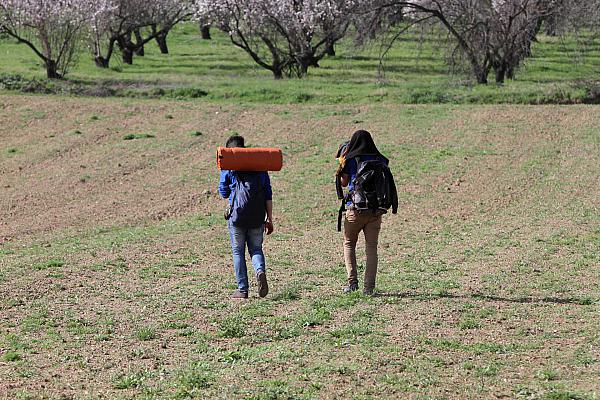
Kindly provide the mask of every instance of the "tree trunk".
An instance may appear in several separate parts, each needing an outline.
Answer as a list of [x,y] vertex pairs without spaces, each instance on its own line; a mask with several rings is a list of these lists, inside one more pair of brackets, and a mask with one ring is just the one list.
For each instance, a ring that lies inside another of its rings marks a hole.
[[556,15],[550,15],[545,19],[546,29],[546,33],[549,37],[550,36],[554,37],[558,35],[558,19]]
[[50,79],[60,79],[63,77],[58,73],[57,68],[57,66],[55,61],[50,59],[46,59],[48,60],[45,60],[45,64],[47,73],[47,78]]
[[275,80],[281,80],[283,77],[283,72],[281,67],[277,66],[273,66],[272,70],[274,77]]
[[131,40],[131,32],[118,38],[117,42],[120,49],[122,53],[122,60],[124,64],[133,65],[133,59],[135,47]]
[[210,25],[201,25],[200,28],[202,39],[207,40],[211,40],[210,29]]
[[166,39],[168,34],[168,31],[165,32],[157,35],[155,39],[159,47],[161,54],[169,54],[169,52]]
[[122,50],[122,57],[123,63],[130,65],[134,64],[133,63],[133,57],[134,53],[132,49],[129,47],[123,47]]
[[506,72],[506,66],[507,65],[503,64],[497,68],[495,68],[495,75],[496,83],[499,84],[503,84],[505,80]]
[[506,77],[509,79],[514,80],[515,74],[515,67],[511,66],[508,66],[506,72]]
[[145,51],[143,43],[143,39],[141,33],[139,29],[134,29],[134,33],[136,40],[135,50],[135,54],[139,56],[143,56],[145,55]]
[[96,56],[94,59],[95,65],[100,68],[108,68],[109,66],[109,59],[102,56]]
[[328,43],[326,50],[326,54],[329,56],[335,56],[336,54],[335,50],[334,45],[333,43],[329,44]]
[[488,71],[481,67],[478,66],[473,68],[477,83],[480,84],[487,84],[488,82],[487,76],[489,71]]
[[96,66],[100,68],[109,68],[110,60],[114,51],[115,42],[118,40],[114,36],[110,38],[106,55],[105,57],[101,55],[100,45],[98,44],[96,48],[96,55],[94,59]]

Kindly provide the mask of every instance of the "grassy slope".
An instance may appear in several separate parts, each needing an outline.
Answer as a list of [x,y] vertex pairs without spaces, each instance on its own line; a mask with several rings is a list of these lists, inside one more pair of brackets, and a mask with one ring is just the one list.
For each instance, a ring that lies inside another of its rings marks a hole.
[[[182,102],[78,99],[6,95],[0,98],[0,188],[0,397],[151,398],[452,398],[597,399],[600,371],[598,326],[600,262],[598,163],[597,107],[431,106],[284,106],[249,106]],[[237,303],[226,298],[234,287],[221,203],[215,195],[214,149],[232,130],[246,134],[251,143],[281,146],[285,153],[285,170],[273,174],[277,231],[265,244],[272,291],[266,299]],[[380,246],[379,298],[340,295],[344,278],[340,235],[334,231],[337,203],[331,181],[336,145],[359,126],[373,131],[382,150],[392,159],[403,205],[398,216],[386,216]],[[128,134],[138,134],[138,140],[122,140]]]
[[[296,103],[370,103],[376,102],[411,103],[438,103],[442,102],[481,103],[511,102],[516,103],[560,102],[585,96],[585,89],[578,85],[579,80],[598,80],[600,52],[596,44],[584,58],[577,58],[577,50],[573,42],[563,43],[556,39],[541,36],[533,48],[534,55],[519,72],[517,80],[499,88],[494,85],[474,87],[464,83],[461,76],[450,77],[442,55],[429,41],[420,45],[417,32],[407,36],[393,48],[385,64],[387,73],[382,84],[377,76],[378,44],[370,50],[357,51],[349,42],[338,47],[338,56],[321,61],[321,68],[311,69],[308,78],[300,80],[294,79],[274,82],[269,72],[260,68],[241,50],[234,47],[226,36],[215,31],[213,41],[202,41],[195,25],[178,26],[170,37],[171,56],[160,55],[155,45],[147,45],[147,57],[137,57],[133,66],[121,65],[118,56],[114,58],[111,70],[96,69],[87,53],[83,52],[81,61],[70,75],[70,79],[89,85],[102,80],[116,81],[132,93],[148,92],[157,87],[193,87],[208,91],[208,100],[221,102]],[[1,40],[0,45],[1,58],[0,73],[18,73],[30,77],[43,77],[44,71],[39,62],[28,48],[8,40]]]

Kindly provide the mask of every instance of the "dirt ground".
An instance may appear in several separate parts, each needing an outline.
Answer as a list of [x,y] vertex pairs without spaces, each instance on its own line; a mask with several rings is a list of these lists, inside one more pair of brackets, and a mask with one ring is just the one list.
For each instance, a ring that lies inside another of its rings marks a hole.
[[[264,399],[328,398],[447,398],[597,399],[600,395],[600,132],[600,106],[228,106],[189,102],[22,96],[0,95],[0,398],[241,398]],[[227,298],[235,287],[226,227],[222,218],[225,201],[218,197],[215,151],[233,131],[245,135],[250,145],[281,147],[284,153],[284,171],[272,174],[276,231],[265,243],[271,292],[267,298],[234,303]],[[398,215],[386,215],[380,239],[380,265],[376,297],[343,296],[344,273],[340,234],[335,231],[338,204],[332,179],[337,146],[359,128],[370,130],[381,150],[391,159],[402,204]]]

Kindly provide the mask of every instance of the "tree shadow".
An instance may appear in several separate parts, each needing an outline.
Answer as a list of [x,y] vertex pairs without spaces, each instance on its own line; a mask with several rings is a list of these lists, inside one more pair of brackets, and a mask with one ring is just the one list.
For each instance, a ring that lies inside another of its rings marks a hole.
[[404,298],[410,298],[420,300],[428,300],[444,298],[451,299],[466,299],[513,303],[528,304],[540,304],[544,303],[561,304],[586,305],[594,305],[598,300],[591,298],[587,298],[567,297],[563,298],[557,297],[517,297],[513,298],[482,294],[478,293],[464,294],[441,293],[437,294],[433,293],[389,292],[386,293],[376,293],[373,297],[395,298],[399,299]]

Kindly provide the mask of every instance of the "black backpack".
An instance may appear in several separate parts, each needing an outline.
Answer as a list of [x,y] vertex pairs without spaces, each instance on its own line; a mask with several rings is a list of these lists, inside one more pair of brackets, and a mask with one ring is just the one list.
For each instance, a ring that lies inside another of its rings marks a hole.
[[346,196],[341,195],[341,187],[339,175],[336,180],[336,188],[338,192],[338,197],[343,201],[338,214],[338,231],[341,231],[342,212],[346,211],[346,203],[351,200],[356,210],[363,211],[370,211],[374,213],[381,212],[387,212],[391,207],[393,215],[397,213],[398,203],[397,192],[393,176],[388,166],[380,159],[360,161],[359,157],[356,157],[357,167],[357,173],[353,181],[353,190],[349,192]]

